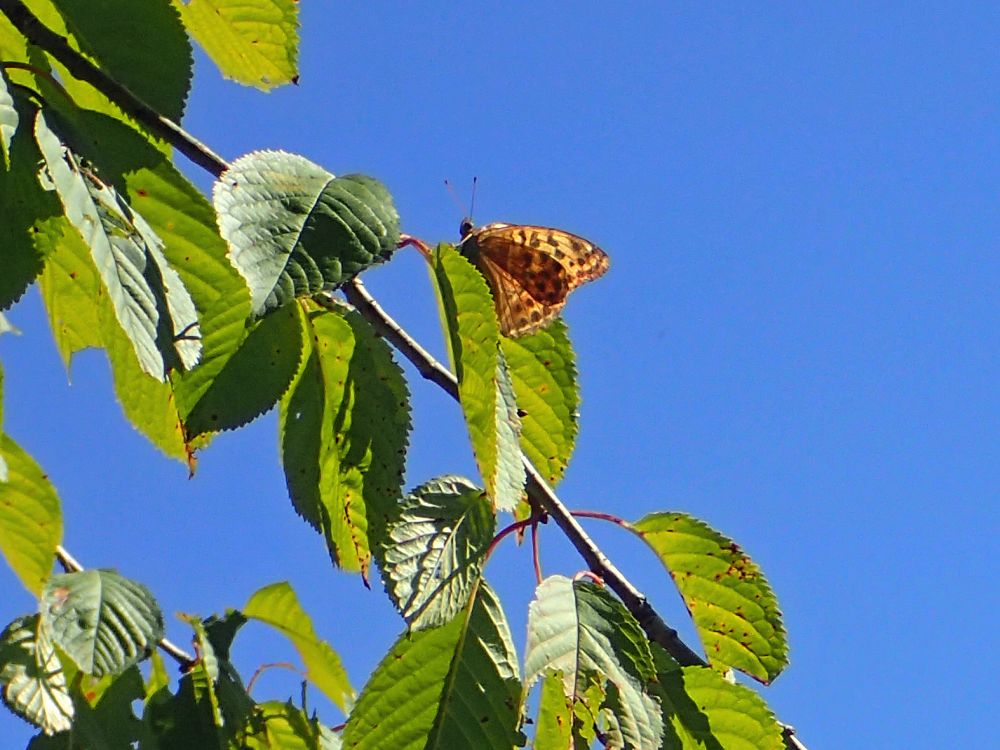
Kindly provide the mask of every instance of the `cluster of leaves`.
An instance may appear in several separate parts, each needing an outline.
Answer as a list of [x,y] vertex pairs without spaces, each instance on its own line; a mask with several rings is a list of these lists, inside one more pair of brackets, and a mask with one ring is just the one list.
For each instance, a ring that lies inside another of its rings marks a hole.
[[[757,694],[725,678],[732,668],[769,683],[787,663],[784,634],[774,597],[759,570],[734,543],[693,518],[677,513],[653,514],[629,526],[662,560],[692,614],[711,666],[682,666],[646,636],[628,609],[600,584],[556,575],[539,582],[529,613],[529,633],[522,666],[501,603],[484,577],[485,562],[497,537],[497,512],[531,513],[524,499],[526,460],[551,483],[559,482],[574,447],[578,390],[572,345],[562,322],[517,340],[501,337],[487,284],[455,247],[441,244],[429,259],[451,360],[483,488],[464,478],[444,475],[403,493],[403,467],[410,427],[407,384],[387,345],[362,315],[330,294],[371,265],[389,259],[400,241],[398,216],[387,188],[370,176],[336,176],[301,157],[277,151],[249,153],[218,175],[211,204],[171,165],[171,151],[129,107],[73,75],[65,56],[31,43],[13,21],[26,8],[88,60],[170,119],[180,119],[190,79],[192,37],[233,79],[267,88],[295,76],[296,21],[294,0],[157,0],[148,14],[125,13],[124,0],[0,2],[0,236],[5,251],[0,308],[11,306],[31,284],[38,284],[65,364],[81,349],[98,346],[108,352],[116,393],[127,418],[164,453],[195,468],[195,456],[220,430],[237,429],[277,405],[282,462],[293,507],[323,538],[335,565],[369,579],[374,562],[407,627],[356,698],[335,651],[317,636],[288,583],[269,585],[221,618],[187,617],[197,650],[173,693],[155,645],[163,638],[163,616],[143,585],[104,570],[51,573],[63,534],[59,500],[40,468],[5,434],[0,445],[0,551],[39,604],[38,612],[18,618],[0,636],[0,695],[11,710],[40,728],[32,748],[196,748],[509,747],[525,744],[530,723],[536,748],[604,746],[625,748],[782,747],[780,728]],[[337,733],[292,701],[255,703],[229,659],[231,642],[248,618],[270,625],[293,641],[310,682],[343,711],[346,721]],[[110,42],[120,23],[140,19],[156,53]],[[540,685],[534,722],[526,719],[529,691]]]

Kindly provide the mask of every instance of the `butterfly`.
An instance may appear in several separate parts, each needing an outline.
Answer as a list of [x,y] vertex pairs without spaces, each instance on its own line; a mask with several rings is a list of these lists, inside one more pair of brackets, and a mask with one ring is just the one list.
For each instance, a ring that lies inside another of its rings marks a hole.
[[545,326],[560,313],[570,292],[581,284],[599,278],[608,270],[610,263],[608,256],[601,248],[581,237],[562,230],[537,226],[494,223],[476,229],[470,219],[464,219],[460,227],[460,252],[474,264],[486,279],[492,292],[501,333],[512,338],[531,333]]

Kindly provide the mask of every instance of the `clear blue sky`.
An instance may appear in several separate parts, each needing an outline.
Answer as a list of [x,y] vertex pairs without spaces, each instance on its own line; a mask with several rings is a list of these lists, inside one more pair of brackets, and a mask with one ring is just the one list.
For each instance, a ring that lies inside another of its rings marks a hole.
[[[598,242],[613,258],[609,276],[575,294],[567,311],[582,374],[582,433],[561,494],[571,506],[612,511],[632,520],[661,508],[690,511],[737,539],[763,567],[778,594],[790,633],[792,664],[765,696],[811,749],[980,747],[995,733],[992,680],[1000,667],[993,624],[1000,610],[995,579],[1000,430],[1000,135],[1000,12],[994,3],[743,4],[596,4],[303,4],[301,84],[266,96],[225,82],[200,58],[185,126],[228,159],[261,147],[299,152],[337,173],[363,171],[381,178],[394,193],[405,230],[431,242],[454,238],[461,216],[441,184],[449,177],[461,191],[478,175],[477,218],[564,227]],[[113,399],[104,354],[79,355],[68,386],[34,291],[10,315],[24,335],[0,340],[6,374],[5,429],[37,458],[62,493],[67,545],[86,565],[113,567],[150,585],[166,612],[218,613],[274,580],[291,580],[324,637],[342,654],[357,689],[401,628],[384,594],[330,568],[321,539],[292,513],[278,464],[275,415],[214,441],[192,482],[128,426]],[[434,386],[412,379],[415,426],[407,473],[409,486],[445,472],[474,473],[459,412]],[[436,352],[444,351],[428,276],[415,252],[406,252],[364,278],[386,307]],[[674,624],[683,625],[682,608],[654,558],[619,532],[595,528],[606,549]],[[486,572],[502,595],[520,648],[533,581],[527,553],[505,545]],[[237,662],[248,676],[258,663],[294,657],[281,642],[249,627],[238,639]],[[574,573],[582,565],[553,529],[545,529],[542,561],[547,573]],[[5,622],[35,605],[9,572],[0,574],[0,619]],[[294,678],[268,672],[254,692],[261,699],[298,693]],[[2,712],[0,745],[18,748],[29,735],[23,724]],[[186,628],[170,616],[169,635],[186,643]]]

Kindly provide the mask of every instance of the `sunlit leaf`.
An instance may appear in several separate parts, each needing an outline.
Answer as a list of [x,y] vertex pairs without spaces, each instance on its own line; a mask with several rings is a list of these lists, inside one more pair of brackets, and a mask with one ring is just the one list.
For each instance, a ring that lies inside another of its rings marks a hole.
[[97,676],[120,673],[145,656],[163,636],[163,617],[154,599],[143,585],[107,570],[88,570],[52,576],[43,590],[40,607],[43,624],[50,630],[53,640],[85,673]]
[[386,345],[356,311],[320,309],[311,302],[301,314],[306,352],[295,381],[280,403],[279,432],[287,489],[297,512],[325,537],[333,561],[341,567],[367,575],[372,554],[378,555],[385,544],[386,522],[394,513],[400,496],[409,427],[409,398],[404,377]]
[[454,748],[475,748],[479,750],[506,750],[524,743],[517,730],[521,687],[518,677],[517,662],[504,612],[495,596],[484,582],[479,587],[473,604],[446,625],[402,635],[371,676],[349,718],[343,734],[343,747],[361,750],[450,750]]
[[539,702],[538,717],[535,723],[535,738],[533,747],[537,750],[570,750],[573,746],[572,738],[573,732],[573,718],[572,705],[568,700],[563,688],[563,674],[558,671],[547,671],[541,681],[541,694]]
[[316,634],[309,616],[302,608],[294,591],[286,581],[265,587],[253,594],[242,611],[248,618],[255,619],[271,626],[287,637],[295,647],[303,661],[309,678],[329,699],[346,712],[353,701],[354,694],[340,659],[327,642],[320,639]]
[[544,328],[530,335],[513,338],[501,337],[501,345],[506,357],[520,414],[521,430],[520,444],[525,454],[553,487],[563,477],[574,447],[578,426],[579,391],[574,354],[565,323],[559,318]]
[[187,29],[227,78],[265,90],[287,83],[297,77],[298,29],[298,0],[192,0],[186,3],[172,0],[179,9]]
[[194,303],[177,273],[169,266],[162,251],[163,243],[148,224],[120,197],[113,187],[101,181],[81,164],[48,127],[43,114],[39,111],[34,132],[45,161],[45,180],[50,181],[60,198],[67,217],[87,242],[103,283],[109,294],[118,320],[131,341],[143,370],[158,380],[163,380],[168,368],[190,369],[199,360],[201,349],[200,333]]
[[298,297],[308,296],[344,283],[371,265],[389,259],[399,241],[399,218],[389,193],[379,181],[363,175],[348,175],[339,178],[301,156],[279,151],[257,151],[237,159],[216,183],[212,194],[222,236],[230,245],[230,260],[244,278],[250,290],[254,314],[262,315]]
[[8,82],[6,74],[0,68],[0,156],[2,160],[0,167],[9,168],[11,155],[10,151],[13,138],[18,126],[19,116],[12,97],[8,89]]
[[287,702],[268,701],[257,706],[250,730],[243,735],[239,747],[251,750],[339,750],[342,746],[338,736],[314,717],[310,718],[300,709]]
[[600,675],[616,690],[618,697],[616,717],[627,746],[635,748],[658,748],[663,729],[658,704],[646,691],[646,684],[654,675],[654,666],[646,637],[639,625],[626,608],[605,589],[584,581],[575,582],[563,576],[550,576],[537,587],[535,599],[529,607],[527,645],[525,659],[526,685],[531,685],[551,670],[562,671],[565,695],[575,702],[579,693],[588,688],[592,675]]
[[483,557],[495,532],[495,516],[481,489],[464,478],[448,476],[432,480],[418,487],[405,497],[397,519],[392,522],[384,569],[387,590],[412,629],[441,625],[451,620],[467,604],[469,595],[481,574]]
[[433,277],[441,305],[442,320],[446,331],[450,356],[458,379],[460,399],[475,456],[488,493],[498,510],[513,510],[522,496],[525,476],[519,444],[520,425],[509,372],[499,343],[500,335],[491,297],[485,281],[479,272],[450,245],[440,245],[434,254]]
[[669,572],[682,596],[695,624],[709,660],[714,666],[738,669],[765,683],[773,680],[788,663],[786,634],[773,591],[757,565],[734,542],[695,518],[679,513],[653,513],[632,525],[633,530],[649,544]]
[[0,634],[0,696],[10,710],[50,734],[71,729],[74,708],[58,656],[47,631],[36,614],[16,619]]
[[41,468],[8,435],[1,435],[0,448],[8,470],[7,481],[0,483],[0,550],[27,589],[37,596],[41,591],[52,570],[55,552],[62,539],[62,520],[59,497]]

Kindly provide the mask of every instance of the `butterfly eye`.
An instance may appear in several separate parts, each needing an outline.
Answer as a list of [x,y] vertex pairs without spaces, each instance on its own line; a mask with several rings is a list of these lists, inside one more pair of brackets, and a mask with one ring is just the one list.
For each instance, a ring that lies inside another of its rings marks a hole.
[[464,218],[461,223],[459,232],[460,238],[464,240],[473,230],[474,226],[473,221],[469,218]]

